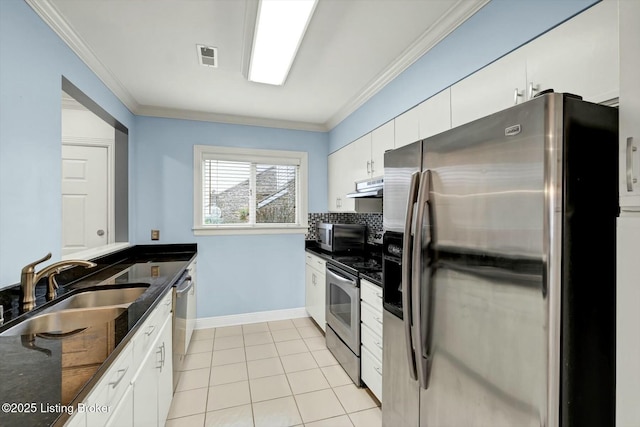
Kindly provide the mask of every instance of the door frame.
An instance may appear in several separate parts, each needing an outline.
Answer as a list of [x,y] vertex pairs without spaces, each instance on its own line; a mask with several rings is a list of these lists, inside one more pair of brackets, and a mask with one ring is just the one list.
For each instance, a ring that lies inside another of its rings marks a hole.
[[115,243],[115,157],[115,139],[88,137],[84,137],[62,136],[62,145],[93,147],[99,147],[106,148],[107,152],[107,238],[107,244]]

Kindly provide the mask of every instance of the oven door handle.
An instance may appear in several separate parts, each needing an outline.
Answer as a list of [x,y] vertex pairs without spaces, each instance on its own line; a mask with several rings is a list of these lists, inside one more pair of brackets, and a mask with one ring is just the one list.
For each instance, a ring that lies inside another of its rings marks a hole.
[[327,268],[326,272],[336,283],[337,281],[336,285],[340,286],[342,288],[350,287],[351,288],[357,288],[357,284],[355,280],[348,278],[346,278],[340,275],[329,268]]

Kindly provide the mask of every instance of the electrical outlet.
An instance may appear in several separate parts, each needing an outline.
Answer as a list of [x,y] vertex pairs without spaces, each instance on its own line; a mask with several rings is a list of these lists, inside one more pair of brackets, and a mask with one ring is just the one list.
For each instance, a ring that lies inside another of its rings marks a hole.
[[156,230],[152,229],[151,232],[151,240],[159,240],[160,232],[160,230]]

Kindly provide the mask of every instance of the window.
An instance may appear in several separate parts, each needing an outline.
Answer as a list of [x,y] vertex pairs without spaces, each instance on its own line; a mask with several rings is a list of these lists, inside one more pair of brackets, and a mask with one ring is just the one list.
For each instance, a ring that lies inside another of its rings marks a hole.
[[307,233],[307,153],[303,152],[229,148],[197,145],[194,149],[194,231],[196,235],[207,234],[281,233]]

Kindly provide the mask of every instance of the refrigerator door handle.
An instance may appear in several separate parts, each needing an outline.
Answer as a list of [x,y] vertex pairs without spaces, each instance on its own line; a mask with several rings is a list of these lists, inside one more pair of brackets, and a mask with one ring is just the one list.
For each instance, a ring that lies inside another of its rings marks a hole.
[[637,179],[634,177],[633,158],[633,153],[638,150],[633,144],[633,138],[629,136],[626,140],[626,174],[627,192],[632,192],[634,184],[637,183]]
[[411,330],[412,320],[411,294],[412,254],[412,240],[411,235],[414,217],[414,207],[418,197],[419,183],[421,174],[419,171],[412,174],[411,178],[409,194],[407,205],[404,232],[402,259],[402,277],[401,279],[402,293],[403,326],[405,331],[405,341],[410,375],[412,380],[417,380],[416,367],[416,357],[414,349]]
[[[431,204],[430,200],[431,186],[431,171],[428,170],[423,173],[418,194],[416,227],[413,245],[412,276],[412,288],[411,292],[413,325],[413,344],[416,354],[415,356],[418,379],[421,388],[428,389],[428,375],[429,357],[427,343],[430,341],[426,335],[430,329],[428,323],[429,316],[427,315],[423,323],[422,314],[422,283],[423,263],[422,250],[423,244],[422,239],[425,223],[424,218],[426,208],[430,217],[433,209],[427,209],[427,205]],[[433,235],[428,236],[433,240]],[[422,355],[426,353],[426,358]],[[429,276],[426,281],[430,280]]]

